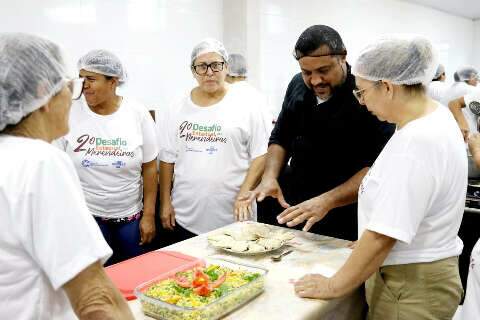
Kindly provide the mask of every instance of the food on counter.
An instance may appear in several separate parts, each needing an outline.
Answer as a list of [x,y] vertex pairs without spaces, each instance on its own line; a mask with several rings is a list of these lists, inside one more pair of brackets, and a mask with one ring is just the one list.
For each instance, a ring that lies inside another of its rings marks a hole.
[[280,248],[282,246],[288,241],[294,238],[294,234],[291,232],[275,231],[272,228],[262,224],[255,223],[253,224],[247,224],[240,230],[227,229],[215,234],[209,236],[208,239],[209,243],[215,247],[238,253],[251,254],[267,252]]
[[247,302],[262,292],[264,285],[264,277],[267,271],[258,267],[244,266],[231,262],[212,264],[205,268],[199,267],[173,274],[163,280],[153,281],[137,291],[144,313],[158,319],[178,320],[182,319],[193,320],[207,320],[216,319]]

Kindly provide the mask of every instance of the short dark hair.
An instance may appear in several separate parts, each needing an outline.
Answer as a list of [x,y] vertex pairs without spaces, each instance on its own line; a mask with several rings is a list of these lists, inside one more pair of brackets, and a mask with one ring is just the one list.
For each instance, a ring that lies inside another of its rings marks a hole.
[[294,57],[298,60],[304,56],[308,56],[322,46],[325,46],[329,49],[328,52],[321,55],[346,55],[347,51],[342,39],[337,31],[330,27],[325,25],[313,25],[302,32],[295,45],[294,53]]

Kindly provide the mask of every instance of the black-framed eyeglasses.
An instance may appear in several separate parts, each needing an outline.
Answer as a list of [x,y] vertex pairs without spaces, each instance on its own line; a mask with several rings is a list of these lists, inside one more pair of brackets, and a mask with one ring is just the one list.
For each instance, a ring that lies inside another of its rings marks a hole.
[[375,83],[368,87],[363,89],[359,89],[353,90],[353,94],[357,100],[361,103],[365,102],[364,101],[364,94],[366,91],[367,90],[376,86],[382,82],[379,80],[377,81],[375,81]]
[[203,63],[196,65],[192,65],[192,68],[197,75],[203,75],[207,74],[209,67],[215,74],[215,72],[219,72],[223,71],[225,63],[225,62],[221,61],[223,62],[213,62],[209,64]]

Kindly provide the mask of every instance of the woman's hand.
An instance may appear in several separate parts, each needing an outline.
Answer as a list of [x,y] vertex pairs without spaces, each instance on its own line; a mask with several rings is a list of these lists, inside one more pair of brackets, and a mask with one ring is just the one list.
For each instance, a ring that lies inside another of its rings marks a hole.
[[160,214],[162,226],[165,229],[172,230],[175,226],[175,214],[174,209],[170,201],[165,201],[161,203],[160,208]]
[[153,215],[146,215],[144,214],[140,220],[140,236],[141,238],[140,245],[142,245],[150,243],[154,238],[156,233],[155,220],[155,216]]
[[328,300],[329,299],[338,298],[340,295],[334,290],[333,285],[332,279],[323,276],[319,274],[309,274],[302,277],[302,278],[295,282],[295,293],[299,296],[305,298],[311,298]]
[[244,221],[249,220],[252,216],[253,215],[252,206],[253,201],[249,201],[249,197],[250,193],[248,191],[247,193],[239,194],[236,199],[234,205],[234,210],[235,220],[238,221]]

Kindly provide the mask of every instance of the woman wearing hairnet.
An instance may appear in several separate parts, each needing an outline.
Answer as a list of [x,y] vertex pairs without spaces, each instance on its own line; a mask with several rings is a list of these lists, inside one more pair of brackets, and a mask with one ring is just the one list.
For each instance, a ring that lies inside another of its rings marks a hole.
[[72,99],[81,96],[81,79],[69,80],[63,57],[57,45],[45,39],[30,35],[2,33],[0,37],[0,148],[2,156],[0,160],[0,291],[0,319],[39,320],[62,319],[133,319],[125,301],[106,275],[101,265],[112,253],[88,211],[77,175],[68,156],[50,145],[51,141],[67,133],[69,129],[68,118]]
[[454,74],[454,78],[455,82],[447,91],[442,102],[447,105],[457,121],[458,125],[464,136],[464,140],[467,141],[471,133],[477,133],[477,121],[478,115],[472,112],[471,108],[465,108],[465,103],[463,101],[462,97],[469,94],[474,94],[480,92],[480,91],[477,87],[479,75],[477,69],[467,66],[458,69]]
[[[179,241],[232,223],[236,220],[247,220],[256,217],[255,208],[251,208],[245,201],[236,200],[237,195],[249,191],[256,186],[263,171],[269,133],[259,100],[245,95],[233,85],[229,86],[225,81],[228,70],[228,55],[223,45],[215,39],[207,39],[196,45],[191,54],[191,71],[198,85],[178,101],[174,103],[165,116],[164,131],[160,133],[160,199],[162,226],[173,231],[171,241]],[[175,176],[172,189],[172,179],[175,172]]]
[[465,200],[467,175],[466,152],[461,134],[451,113],[437,102],[426,97],[425,86],[431,80],[437,66],[435,54],[429,41],[419,37],[403,38],[397,37],[378,41],[362,51],[353,69],[358,90],[353,91],[356,97],[366,108],[380,119],[397,124],[397,129],[363,180],[358,193],[358,218],[359,238],[353,251],[346,263],[332,278],[326,278],[320,275],[307,275],[295,283],[295,291],[299,296],[326,299],[344,296],[366,281],[366,298],[369,306],[368,319],[452,319],[462,295],[462,289],[458,268],[458,257],[462,250],[463,244],[457,235],[462,218]]
[[106,240],[113,250],[112,258],[106,264],[112,264],[138,255],[145,252],[144,245],[152,241],[155,235],[155,206],[157,187],[156,158],[158,151],[154,121],[145,107],[131,98],[118,95],[116,91],[118,85],[126,81],[126,75],[123,65],[115,55],[105,50],[93,50],[82,57],[77,64],[80,76],[84,80],[83,93],[84,99],[75,104],[70,115],[70,132],[62,139],[64,148],[73,161],[81,181],[88,207],[95,218]]

